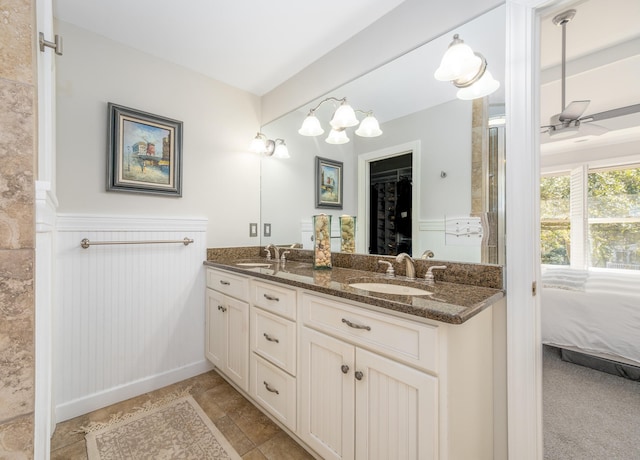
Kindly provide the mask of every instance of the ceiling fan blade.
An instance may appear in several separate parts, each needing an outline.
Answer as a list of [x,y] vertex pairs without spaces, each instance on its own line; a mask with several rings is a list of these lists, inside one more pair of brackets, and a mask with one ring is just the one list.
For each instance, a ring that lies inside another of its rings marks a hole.
[[580,123],[579,129],[580,135],[589,136],[598,136],[607,133],[609,129],[599,125],[591,123],[583,122],[585,123]]
[[593,114],[583,118],[581,121],[598,121],[618,117],[640,112],[640,104],[635,104],[629,106],[617,108]]
[[559,117],[559,121],[566,121],[575,120],[579,118],[584,112],[587,108],[590,103],[590,100],[584,100],[580,101],[572,101],[561,113]]

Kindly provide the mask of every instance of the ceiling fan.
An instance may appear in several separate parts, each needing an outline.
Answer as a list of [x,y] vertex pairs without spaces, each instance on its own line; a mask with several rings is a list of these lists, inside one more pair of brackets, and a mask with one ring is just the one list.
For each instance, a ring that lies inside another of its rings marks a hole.
[[541,127],[541,133],[549,133],[548,137],[543,138],[541,142],[564,139],[578,135],[585,136],[589,135],[596,136],[606,133],[608,129],[602,126],[594,124],[592,122],[630,114],[640,111],[640,104],[623,107],[589,115],[583,116],[591,100],[572,101],[568,106],[565,105],[566,83],[566,25],[575,17],[576,9],[571,9],[557,15],[553,19],[554,24],[562,27],[561,91],[562,112],[551,117],[549,124]]

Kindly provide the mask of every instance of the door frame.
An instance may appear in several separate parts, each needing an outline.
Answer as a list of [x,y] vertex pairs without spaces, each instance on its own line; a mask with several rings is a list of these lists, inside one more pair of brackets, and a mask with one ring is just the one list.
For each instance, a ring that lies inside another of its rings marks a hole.
[[[412,152],[412,248],[415,248],[415,243],[419,241],[420,181],[413,180],[420,171],[421,143],[419,139],[358,155],[357,162],[358,186],[357,190],[358,202],[358,216],[362,216],[360,225],[356,227],[356,252],[368,254],[369,240],[368,224],[370,216],[370,196],[369,192],[370,186],[370,163],[376,161],[406,154]],[[416,255],[413,250],[414,258]]]
[[508,428],[508,458],[527,460],[543,459],[542,420],[542,355],[540,333],[540,300],[535,291],[540,279],[539,210],[540,156],[539,152],[540,88],[539,82],[540,16],[542,9],[552,3],[548,0],[506,0],[507,17],[505,93],[506,99],[506,236],[507,348],[507,406]]

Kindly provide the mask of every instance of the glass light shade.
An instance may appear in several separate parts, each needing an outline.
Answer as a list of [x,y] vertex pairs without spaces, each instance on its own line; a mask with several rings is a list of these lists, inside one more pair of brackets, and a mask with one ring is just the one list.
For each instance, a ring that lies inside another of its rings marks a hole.
[[356,117],[355,112],[349,104],[344,101],[338,108],[331,119],[330,124],[334,129],[350,127],[358,125],[359,121]]
[[317,118],[314,114],[309,114],[305,119],[301,127],[298,131],[298,133],[304,136],[316,136],[320,135],[324,133],[324,131],[320,124],[319,120]]
[[254,139],[253,140],[249,148],[251,152],[259,153],[263,153],[267,150],[266,147],[265,136],[258,133]]
[[284,141],[277,141],[273,155],[274,158],[285,159],[290,158],[289,152],[287,147]]
[[437,80],[444,81],[450,81],[455,80],[465,75],[476,73],[482,64],[482,59],[474,54],[473,50],[455,35],[454,40],[445,53],[441,61],[440,66],[435,72],[434,76]]
[[377,120],[373,115],[369,114],[362,120],[359,127],[355,132],[356,135],[363,137],[376,137],[381,135],[382,131]]
[[471,100],[487,96],[495,91],[500,87],[500,83],[494,79],[490,72],[486,70],[483,76],[474,84],[468,87],[459,89],[457,93],[457,98],[464,100]]
[[348,139],[345,129],[331,129],[329,136],[324,140],[330,144],[344,144],[349,142],[349,137]]

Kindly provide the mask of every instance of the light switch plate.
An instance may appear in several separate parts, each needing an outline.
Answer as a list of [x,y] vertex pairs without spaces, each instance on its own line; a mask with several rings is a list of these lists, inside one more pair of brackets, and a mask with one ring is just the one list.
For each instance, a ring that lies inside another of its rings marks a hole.
[[270,237],[271,235],[271,224],[269,223],[264,223],[263,234],[266,237]]
[[250,223],[249,226],[250,229],[249,234],[250,237],[257,237],[258,235],[258,224],[256,223]]

